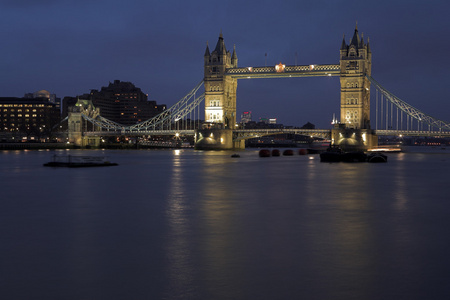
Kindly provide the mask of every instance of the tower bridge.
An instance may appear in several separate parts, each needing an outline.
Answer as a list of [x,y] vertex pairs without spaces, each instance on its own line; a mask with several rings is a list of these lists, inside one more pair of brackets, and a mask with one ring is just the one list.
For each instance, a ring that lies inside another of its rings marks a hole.
[[[155,135],[173,135],[178,134],[195,135],[196,147],[200,149],[221,149],[244,148],[244,139],[282,133],[291,133],[319,137],[331,138],[333,143],[345,147],[351,137],[355,137],[351,144],[363,149],[377,146],[377,135],[387,135],[450,136],[450,123],[442,121],[425,114],[395,96],[371,77],[372,54],[368,38],[366,43],[356,27],[351,40],[347,43],[344,36],[341,44],[339,64],[318,64],[291,66],[280,63],[274,66],[254,67],[238,67],[238,60],[235,46],[231,54],[227,49],[221,32],[213,52],[207,44],[204,56],[204,79],[184,97],[167,110],[155,117],[139,124],[128,126],[122,125],[103,118],[93,106],[83,101],[69,113],[69,142],[80,144],[92,141],[101,136],[122,135],[132,136]],[[340,76],[340,121],[331,130],[323,129],[284,129],[260,130],[238,129],[236,121],[236,96],[238,79],[259,78],[321,77]],[[375,127],[371,121],[371,108],[375,103]],[[205,122],[203,125],[191,120],[198,120],[203,113]],[[376,90],[375,99],[371,104],[371,87]],[[86,122],[92,123],[91,130],[85,130],[89,127]],[[204,94],[198,91],[204,85]],[[204,101],[204,111],[199,107]]]

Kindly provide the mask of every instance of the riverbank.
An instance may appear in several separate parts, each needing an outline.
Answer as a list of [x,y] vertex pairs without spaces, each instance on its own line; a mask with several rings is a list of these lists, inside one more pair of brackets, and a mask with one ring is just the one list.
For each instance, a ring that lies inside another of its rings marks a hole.
[[28,150],[49,149],[75,149],[74,145],[72,145],[64,143],[0,143],[0,150]]

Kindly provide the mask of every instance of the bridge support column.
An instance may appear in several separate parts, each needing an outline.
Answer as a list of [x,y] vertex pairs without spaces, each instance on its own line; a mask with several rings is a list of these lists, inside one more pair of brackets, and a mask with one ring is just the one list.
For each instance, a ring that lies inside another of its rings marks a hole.
[[68,117],[68,139],[69,143],[73,144],[80,147],[83,146],[82,127],[82,118],[81,113],[77,107],[71,107],[69,108]]
[[200,150],[230,150],[234,148],[232,136],[232,129],[220,129],[212,128],[210,129],[200,129],[196,131],[195,149]]
[[90,137],[84,136],[83,135],[82,142],[82,147],[93,147],[95,148],[100,146],[100,137],[88,136]]
[[233,148],[237,150],[244,150],[245,148],[245,140],[239,140],[237,141],[233,141]]
[[360,129],[340,128],[332,129],[331,136],[331,144],[338,146],[345,151],[365,151],[372,148],[376,148],[378,145],[378,138],[374,131],[369,129]]

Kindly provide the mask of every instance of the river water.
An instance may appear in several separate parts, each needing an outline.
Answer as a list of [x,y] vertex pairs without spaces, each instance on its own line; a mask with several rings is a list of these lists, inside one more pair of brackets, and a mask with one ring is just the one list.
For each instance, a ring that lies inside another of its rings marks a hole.
[[[231,152],[208,152],[189,150],[126,150],[0,151],[0,293],[2,299],[450,299],[450,150],[416,147],[413,152],[390,154],[386,164],[350,163],[320,163],[318,155],[260,158],[257,150],[242,151],[239,158],[230,158]],[[107,155],[119,167],[71,169],[42,167],[55,154]]]

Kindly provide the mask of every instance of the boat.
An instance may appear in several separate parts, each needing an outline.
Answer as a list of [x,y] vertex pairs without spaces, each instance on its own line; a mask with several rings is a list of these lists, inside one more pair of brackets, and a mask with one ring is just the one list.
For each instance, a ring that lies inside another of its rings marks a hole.
[[239,154],[235,153],[236,154],[232,154],[231,157],[234,158],[238,158],[241,156]]
[[299,155],[304,155],[308,154],[308,149],[304,148],[300,149],[299,150]]
[[330,146],[325,152],[320,153],[320,161],[323,162],[341,162],[342,160],[342,150],[338,147],[334,146]]
[[387,156],[380,152],[374,152],[367,154],[362,151],[343,152],[339,147],[333,146],[326,149],[328,150],[320,154],[320,161],[323,162],[369,162],[373,163],[382,162],[387,162]]
[[368,155],[367,156],[367,162],[374,163],[380,163],[387,162],[387,156],[385,154],[378,152],[374,152],[376,153],[372,153]]
[[259,156],[262,157],[270,157],[271,153],[270,150],[266,149],[261,149],[259,152]]
[[283,155],[286,156],[292,156],[294,155],[294,151],[291,149],[287,149],[283,151]]
[[71,168],[86,167],[93,167],[112,166],[116,166],[119,164],[109,162],[106,157],[100,156],[78,156],[68,155],[62,156],[54,155],[52,161],[44,164],[44,166],[51,167],[67,167]]
[[341,154],[341,161],[346,162],[366,162],[367,160],[367,155],[362,151],[353,151],[351,152],[345,152]]

